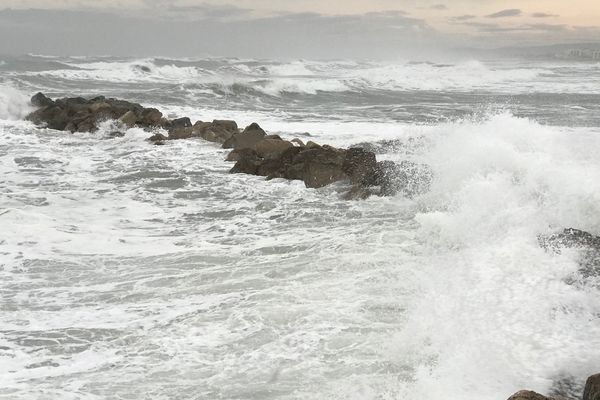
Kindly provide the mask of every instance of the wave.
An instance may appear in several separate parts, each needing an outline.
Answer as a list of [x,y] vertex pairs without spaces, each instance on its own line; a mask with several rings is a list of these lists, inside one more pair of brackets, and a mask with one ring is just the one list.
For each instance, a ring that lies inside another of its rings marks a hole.
[[5,85],[0,83],[0,120],[18,120],[22,119],[33,110],[30,104],[30,96],[13,87]]
[[498,398],[501,393],[509,394],[525,387],[548,393],[558,379],[592,373],[600,356],[600,297],[589,294],[593,288],[583,285],[575,252],[565,252],[559,256],[545,253],[537,243],[537,235],[573,226],[600,233],[600,164],[595,153],[600,144],[600,138],[594,130],[545,127],[534,121],[502,113],[479,120],[460,121],[428,127],[417,132],[427,143],[414,158],[431,166],[435,177],[431,192],[417,200],[415,220],[419,225],[417,239],[422,245],[418,270],[411,271],[416,294],[408,308],[406,327],[391,339],[390,347],[398,359],[409,358],[417,365],[414,382],[406,394],[407,398],[444,398],[451,392],[453,398],[468,399]]
[[356,92],[389,90],[394,91],[480,91],[521,93],[534,92],[572,92],[591,93],[596,91],[598,82],[596,78],[576,80],[560,78],[581,74],[589,74],[589,66],[581,67],[571,65],[566,71],[564,66],[554,65],[521,66],[517,64],[486,64],[475,60],[452,64],[438,64],[427,62],[389,63],[357,62],[320,62],[299,60],[285,63],[271,61],[225,60],[178,60],[156,59],[124,60],[70,60],[63,61],[67,68],[28,73],[29,74],[76,81],[93,81],[123,83],[153,83],[191,85],[220,85],[224,87],[235,85],[243,85],[271,95],[294,93],[314,95],[320,92],[334,92],[347,91]]

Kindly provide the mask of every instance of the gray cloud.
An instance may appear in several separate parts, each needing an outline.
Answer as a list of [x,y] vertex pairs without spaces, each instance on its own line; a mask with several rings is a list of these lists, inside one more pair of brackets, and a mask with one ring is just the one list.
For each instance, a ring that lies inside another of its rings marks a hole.
[[448,20],[452,22],[457,22],[468,21],[477,18],[477,16],[476,15],[472,15],[468,14],[470,15],[464,15],[449,17]]
[[519,9],[507,9],[485,16],[488,18],[500,18],[511,17],[520,16],[523,12]]
[[448,7],[444,4],[437,4],[430,7],[431,9],[440,10],[448,10]]
[[537,12],[530,15],[535,18],[544,18],[559,17],[559,15],[551,14],[541,12]]
[[[144,56],[229,56],[259,58],[386,58],[418,54],[435,53],[432,48],[448,46],[443,35],[439,34],[422,19],[409,17],[399,11],[384,12],[355,15],[329,16],[313,13],[289,14],[267,17],[229,19],[230,15],[239,15],[238,10],[218,8],[214,10],[203,8],[190,10],[199,13],[201,20],[177,20],[145,16],[119,15],[87,11],[13,10],[0,11],[0,37],[7,39],[0,41],[0,53],[18,54],[29,53],[68,55],[92,55],[102,54]],[[207,15],[219,15],[227,18],[203,18]],[[176,12],[184,11],[176,8]]]

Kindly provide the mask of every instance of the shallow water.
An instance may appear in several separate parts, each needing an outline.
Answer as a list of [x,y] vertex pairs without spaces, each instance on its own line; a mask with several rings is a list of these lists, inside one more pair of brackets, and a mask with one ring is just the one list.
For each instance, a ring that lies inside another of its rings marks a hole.
[[[52,59],[31,56],[0,60],[0,222],[0,398],[15,399],[315,399],[504,399],[522,387],[549,393],[564,377],[580,380],[597,371],[600,358],[600,302],[598,278],[582,278],[575,250],[552,255],[539,248],[537,236],[572,226],[600,235],[600,125],[597,87],[598,65],[470,61],[453,65],[299,61],[288,63],[254,60],[186,60]],[[203,140],[174,141],[164,146],[148,146],[146,132],[131,128],[123,138],[109,138],[110,122],[96,134],[68,134],[37,128],[20,120],[28,111],[27,98],[40,89],[53,95],[100,94],[122,97],[193,119],[234,118],[242,126],[257,120],[267,131],[341,146],[395,139],[378,158],[424,162],[434,170],[432,191],[412,199],[393,197],[350,202],[340,200],[341,185],[312,190],[299,183],[228,173],[227,152]]]

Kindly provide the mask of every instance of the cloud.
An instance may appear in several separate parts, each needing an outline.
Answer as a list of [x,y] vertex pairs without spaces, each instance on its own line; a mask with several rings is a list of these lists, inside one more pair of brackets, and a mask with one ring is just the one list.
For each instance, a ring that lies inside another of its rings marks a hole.
[[436,10],[448,10],[448,7],[444,4],[436,4],[432,6],[429,8]]
[[506,9],[486,16],[488,18],[497,18],[514,17],[519,16],[523,13],[520,9]]
[[530,15],[535,18],[544,18],[559,17],[559,15],[551,14],[541,12],[537,12]]
[[[178,15],[187,11],[198,18],[183,17],[175,22],[172,16],[159,15],[152,10],[139,14],[129,13],[113,14],[90,11],[10,10],[0,11],[0,37],[7,39],[0,41],[0,54],[17,54],[30,53],[68,55],[86,55],[109,54],[117,56],[172,56],[181,57],[224,56],[258,58],[310,58],[314,59],[428,57],[424,54],[436,54],[438,47],[449,46],[447,38],[428,25],[425,20],[407,16],[399,11],[382,12],[356,15],[326,15],[314,13],[300,13],[260,17],[243,15],[239,19],[229,17],[246,11],[227,8],[208,9],[204,7],[182,8],[180,4],[170,10]],[[225,16],[222,18],[206,18],[207,14]]]
[[449,17],[448,20],[452,22],[459,22],[468,21],[477,18],[477,16],[468,14],[469,15],[464,15]]

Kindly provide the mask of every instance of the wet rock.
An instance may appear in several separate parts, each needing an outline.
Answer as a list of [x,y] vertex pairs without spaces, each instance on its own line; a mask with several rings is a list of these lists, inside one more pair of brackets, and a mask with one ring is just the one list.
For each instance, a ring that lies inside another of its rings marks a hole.
[[554,399],[547,397],[535,392],[531,391],[524,390],[518,392],[511,396],[508,400],[554,400]]
[[153,142],[161,142],[167,140],[168,138],[162,134],[158,133],[157,133],[148,138],[147,140]]
[[142,110],[140,117],[140,123],[144,126],[159,126],[161,123],[163,115],[160,111],[154,108],[147,108]]
[[187,117],[181,117],[183,118],[178,118],[171,121],[171,129],[186,128],[191,128],[192,126],[191,120]]
[[239,149],[238,155],[239,159],[234,166],[230,171],[230,173],[243,173],[247,174],[258,175],[258,169],[262,162],[262,161],[258,156],[256,152],[253,149],[246,148],[242,149]]
[[345,153],[342,149],[337,149],[329,147],[309,148],[299,152],[293,159],[290,166],[286,172],[286,176],[290,179],[299,179],[304,181],[306,187],[311,188],[319,188],[341,180],[348,179],[348,177],[344,172],[342,167],[345,159]]
[[34,95],[31,99],[31,104],[35,107],[46,107],[53,106],[56,104],[50,98],[46,97],[43,93],[39,92],[38,93]]
[[297,138],[293,139],[292,138],[291,142],[296,145],[302,147],[306,146],[305,145],[302,140],[301,140]]
[[213,120],[212,125],[218,127],[219,127],[225,130],[233,133],[237,133],[238,131],[238,126],[236,122],[232,120]]
[[580,277],[586,282],[590,279],[600,276],[600,236],[596,236],[582,230],[572,228],[568,228],[560,232],[555,234],[544,236],[539,236],[538,241],[541,247],[548,251],[558,254],[565,248],[572,248],[578,250],[578,262],[580,266],[579,273]]
[[243,132],[234,134],[223,143],[223,148],[229,149],[233,149],[252,148],[255,144],[264,139],[266,135],[265,131],[261,128],[256,123],[252,123],[252,124],[245,128]]
[[600,400],[600,374],[596,374],[591,376],[587,379],[584,391],[583,400]]
[[185,127],[172,127],[169,132],[168,135],[168,139],[171,140],[188,139],[194,137],[194,134],[193,127],[189,126]]
[[284,151],[293,146],[291,142],[279,139],[274,139],[264,139],[255,144],[252,148],[255,150],[260,157],[269,159],[278,158]]
[[[82,97],[64,98],[53,101],[42,94],[38,93],[32,97],[31,101],[38,109],[28,115],[26,119],[31,121],[38,125],[44,125],[52,129],[76,132],[93,132],[97,130],[99,123],[108,120],[124,119],[128,126],[139,125],[145,128],[150,128],[156,126],[156,118],[158,110],[152,109],[146,109],[139,104],[116,99],[108,99],[103,96],[98,96],[88,100]],[[149,117],[144,120],[143,116]]]
[[376,184],[376,177],[377,163],[375,154],[360,148],[351,148],[346,151],[342,169],[345,174],[349,176],[352,183],[365,186],[372,186]]
[[238,132],[237,124],[233,121],[222,121],[216,120],[211,123],[199,121],[193,125],[194,136],[203,138],[205,140],[222,144]]
[[138,118],[135,112],[131,111],[127,111],[126,113],[119,118],[119,121],[125,125],[130,128],[133,127],[136,123]]

